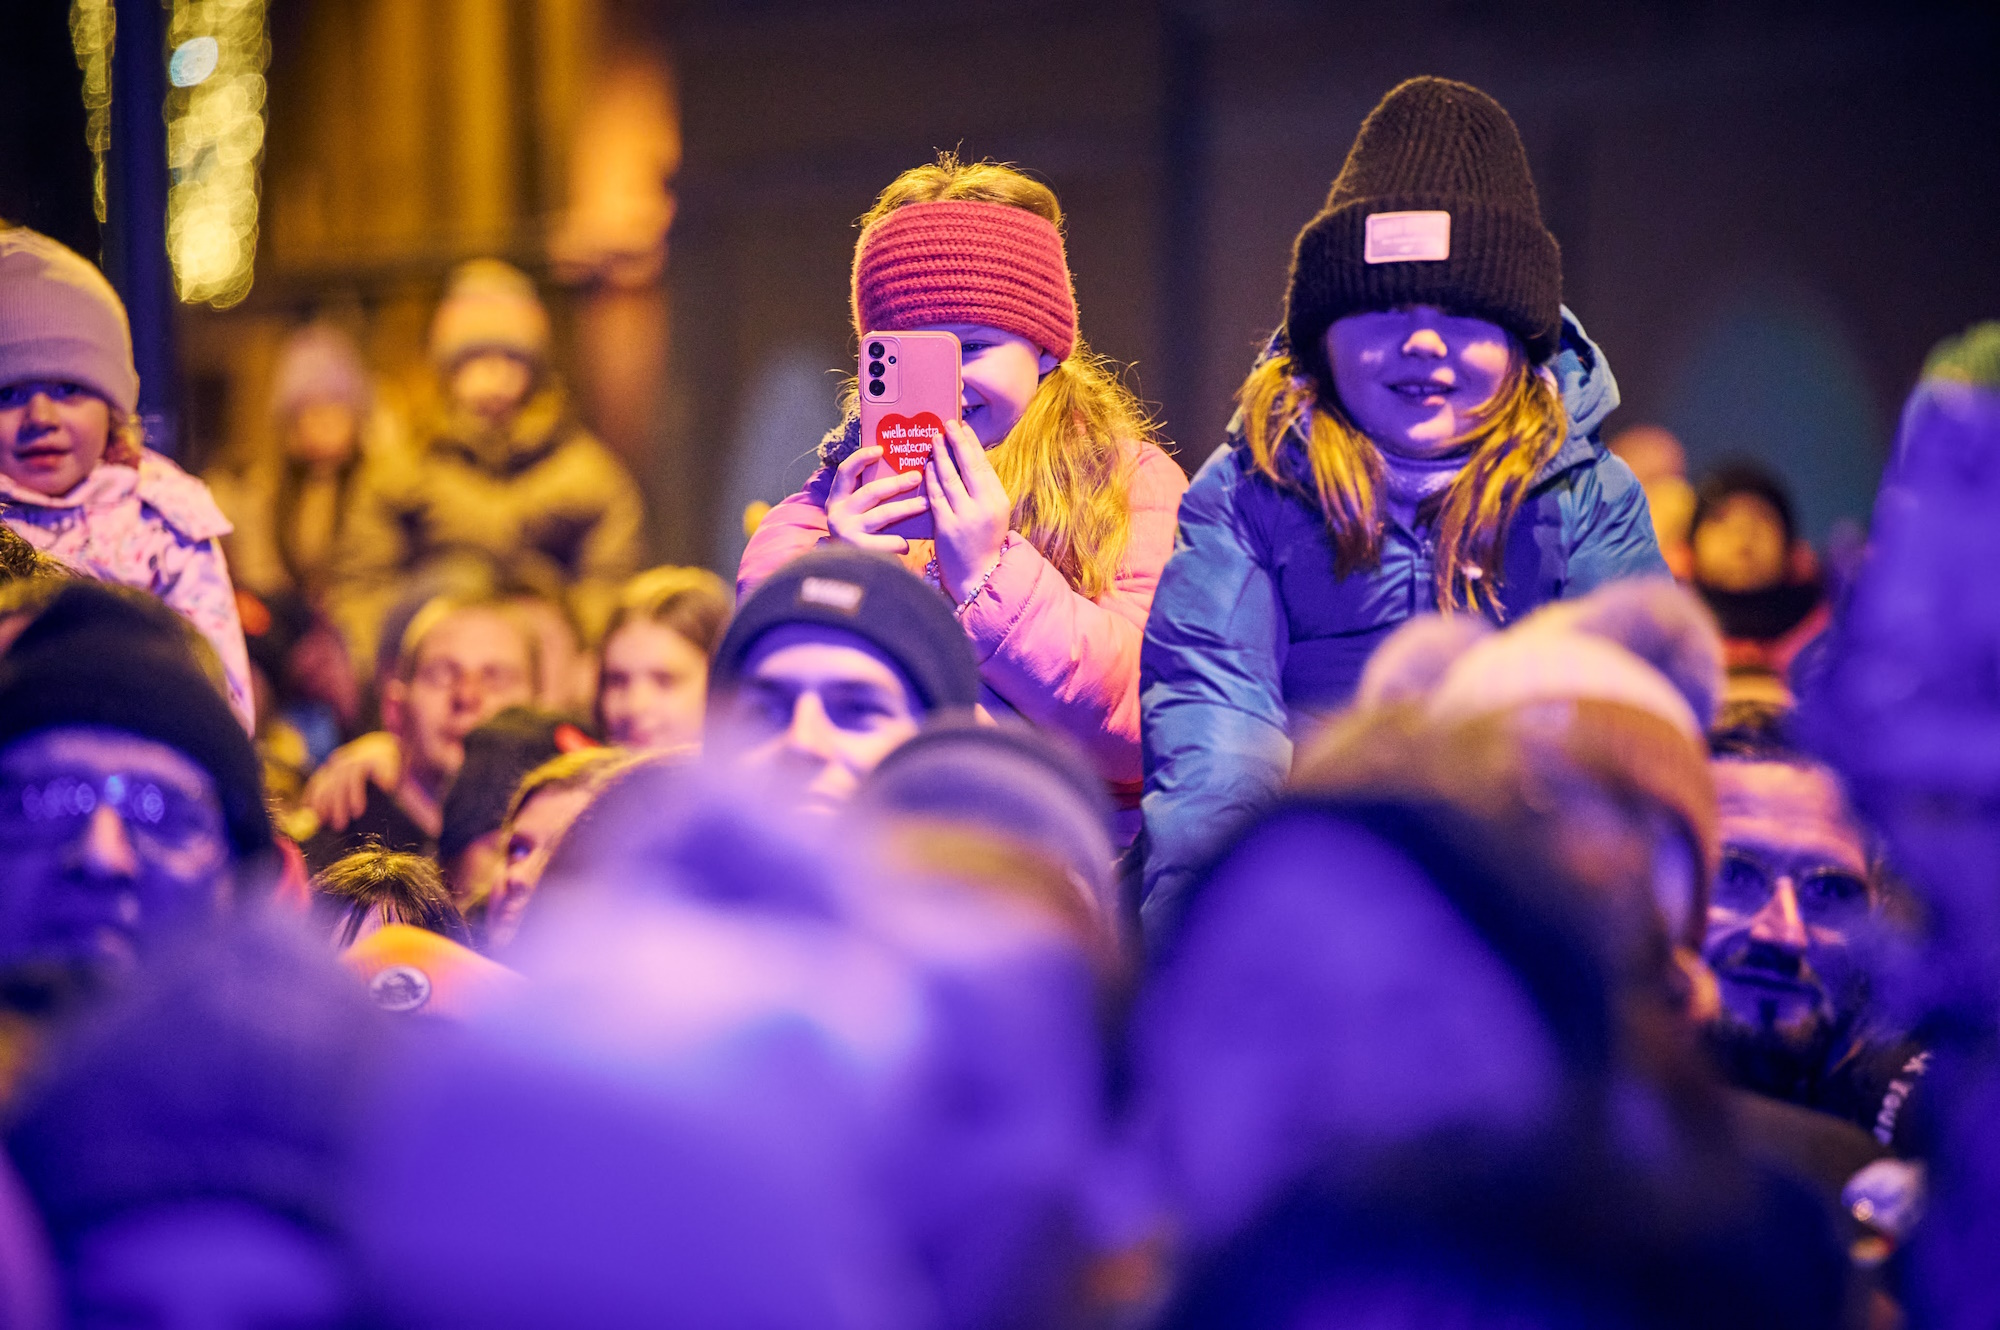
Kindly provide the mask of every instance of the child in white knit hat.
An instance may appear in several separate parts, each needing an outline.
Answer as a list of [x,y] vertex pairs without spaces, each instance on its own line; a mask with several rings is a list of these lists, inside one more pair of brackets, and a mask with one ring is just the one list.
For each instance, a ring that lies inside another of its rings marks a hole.
[[213,644],[224,666],[232,706],[248,729],[254,723],[248,660],[232,584],[218,540],[232,529],[202,483],[145,446],[137,413],[138,385],[126,312],[114,290],[94,265],[57,242],[25,227],[0,229],[0,521],[41,550],[88,576],[149,591],[185,617]]

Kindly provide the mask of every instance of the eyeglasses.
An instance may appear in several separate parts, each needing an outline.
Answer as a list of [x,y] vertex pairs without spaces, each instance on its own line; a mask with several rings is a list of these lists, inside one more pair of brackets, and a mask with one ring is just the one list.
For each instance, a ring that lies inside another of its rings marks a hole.
[[468,671],[449,660],[431,660],[418,669],[412,677],[413,682],[435,691],[452,691],[467,681],[476,682],[483,691],[494,692],[521,687],[527,682],[527,675],[519,669],[501,666],[489,666],[482,669]]
[[1865,918],[1873,908],[1874,892],[1867,879],[1853,872],[1828,865],[1785,874],[1774,871],[1767,862],[1742,850],[1725,849],[1712,894],[1712,903],[1742,915],[1756,914],[1772,899],[1780,875],[1790,878],[1802,921],[1827,927],[1843,927]]
[[182,850],[221,833],[220,813],[209,802],[139,776],[118,773],[102,777],[66,773],[41,782],[0,779],[0,843],[15,846],[62,843],[79,836],[99,807],[115,810],[135,839],[166,850]]

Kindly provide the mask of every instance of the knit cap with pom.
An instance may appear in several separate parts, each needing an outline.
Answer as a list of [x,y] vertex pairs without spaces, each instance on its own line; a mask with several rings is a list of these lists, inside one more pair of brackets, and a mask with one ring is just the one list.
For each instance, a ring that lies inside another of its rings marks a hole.
[[[1592,779],[1652,798],[1681,821],[1694,851],[1701,883],[1711,877],[1720,855],[1713,782],[1704,737],[1722,687],[1722,651],[1714,625],[1690,594],[1667,580],[1629,579],[1573,601],[1550,604],[1505,632],[1455,635],[1463,649],[1450,657],[1451,633],[1415,620],[1385,642],[1371,666],[1371,691],[1379,700],[1412,702],[1432,721],[1449,727],[1501,718],[1522,745]],[[1675,910],[1677,932],[1692,933],[1705,913],[1698,898],[1693,908]]]
[[127,314],[115,290],[95,265],[53,239],[22,226],[0,230],[0,386],[39,379],[78,383],[128,415],[137,410],[139,387]]
[[449,369],[467,356],[483,351],[503,352],[540,366],[549,352],[550,321],[530,276],[500,259],[476,259],[456,267],[434,317],[429,337],[432,362]]

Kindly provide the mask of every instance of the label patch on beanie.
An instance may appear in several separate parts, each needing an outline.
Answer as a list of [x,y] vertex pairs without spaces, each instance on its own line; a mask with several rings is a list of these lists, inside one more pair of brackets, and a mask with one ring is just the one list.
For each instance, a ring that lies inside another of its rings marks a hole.
[[1445,211],[1406,211],[1369,214],[1365,220],[1364,260],[1369,264],[1446,260],[1450,254],[1451,214]]
[[859,609],[864,592],[859,584],[821,577],[807,577],[799,584],[798,599],[800,603],[819,605],[851,615]]

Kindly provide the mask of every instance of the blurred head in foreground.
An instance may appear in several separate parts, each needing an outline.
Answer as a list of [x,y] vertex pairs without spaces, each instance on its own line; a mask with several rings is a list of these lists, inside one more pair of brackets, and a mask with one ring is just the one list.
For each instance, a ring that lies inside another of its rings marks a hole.
[[368,848],[347,855],[318,875],[312,883],[318,914],[329,923],[335,949],[345,949],[389,924],[412,925],[468,945],[471,937],[434,862],[422,856]]
[[360,991],[324,950],[273,921],[236,924],[156,952],[128,991],[69,1035],[21,1106],[7,1143],[49,1226],[67,1281],[72,1326],[284,1326],[300,1329],[347,1326],[356,1303],[335,1211],[359,1078],[376,1034],[375,1018]]

